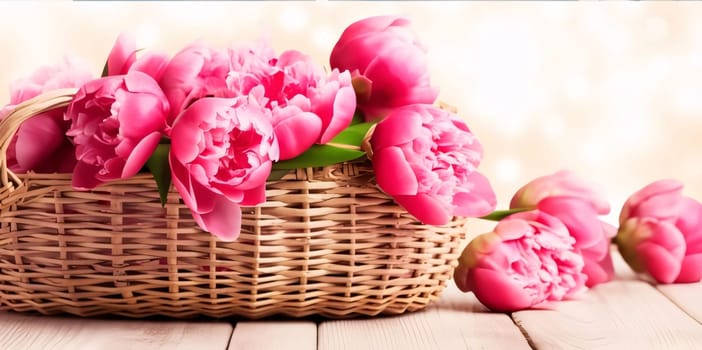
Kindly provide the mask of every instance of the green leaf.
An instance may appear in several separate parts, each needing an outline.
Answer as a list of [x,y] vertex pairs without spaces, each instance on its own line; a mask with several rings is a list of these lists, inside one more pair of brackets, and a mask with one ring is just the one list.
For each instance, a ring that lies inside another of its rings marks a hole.
[[168,157],[170,149],[170,144],[159,144],[154,152],[147,161],[147,167],[151,173],[152,173],[157,184],[158,189],[162,206],[165,206],[171,183],[171,174]]
[[330,143],[351,145],[356,146],[360,146],[364,138],[368,131],[375,123],[361,123],[352,125],[343,130],[335,137],[330,141]]
[[267,177],[267,181],[275,181],[279,180],[287,174],[290,173],[290,169],[276,169],[272,170],[268,178]]
[[365,156],[365,152],[357,150],[335,147],[327,145],[314,145],[299,156],[295,158],[278,162],[273,164],[273,169],[279,170],[284,169],[292,169],[314,167],[320,167],[352,160]]
[[513,214],[525,211],[532,210],[532,208],[518,208],[514,209],[502,210],[497,210],[485,216],[479,218],[481,219],[493,221],[499,221]]

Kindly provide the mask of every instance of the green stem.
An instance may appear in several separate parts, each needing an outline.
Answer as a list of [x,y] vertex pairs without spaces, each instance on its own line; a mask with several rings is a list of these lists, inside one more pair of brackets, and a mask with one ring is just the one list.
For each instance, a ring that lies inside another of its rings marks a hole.
[[534,208],[514,208],[516,209],[498,210],[497,210],[485,216],[478,218],[481,219],[493,221],[499,221],[510,215],[520,212],[531,210]]

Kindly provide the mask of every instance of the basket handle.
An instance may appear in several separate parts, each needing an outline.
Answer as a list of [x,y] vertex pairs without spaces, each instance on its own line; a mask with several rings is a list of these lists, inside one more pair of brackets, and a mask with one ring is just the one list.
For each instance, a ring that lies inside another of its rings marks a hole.
[[22,186],[22,181],[7,167],[7,157],[6,153],[13,137],[22,123],[34,116],[50,110],[67,106],[71,101],[77,90],[74,88],[53,90],[42,94],[18,104],[7,116],[0,121],[0,182],[3,187],[11,186],[15,188]]

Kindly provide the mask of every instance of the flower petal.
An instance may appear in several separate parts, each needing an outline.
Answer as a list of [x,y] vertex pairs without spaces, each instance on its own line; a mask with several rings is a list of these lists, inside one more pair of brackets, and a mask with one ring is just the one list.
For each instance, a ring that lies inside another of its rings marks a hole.
[[697,253],[699,254],[694,254],[685,256],[683,260],[679,274],[674,282],[677,283],[690,283],[699,282],[702,278],[702,253]]
[[118,37],[107,59],[108,73],[109,76],[126,74],[128,70],[135,61],[136,59],[136,42],[134,37],[128,34],[122,33]]
[[239,205],[228,200],[222,196],[216,196],[211,210],[202,214],[193,213],[193,217],[200,227],[216,236],[224,241],[232,241],[239,237],[241,230],[241,217],[242,219],[241,209]]
[[468,285],[480,302],[493,311],[504,312],[511,312],[526,309],[545,300],[542,295],[534,301],[534,296],[529,295],[523,287],[515,282],[509,275],[499,271],[478,268],[471,271],[468,275]]
[[389,115],[382,122],[378,123],[371,139],[371,144],[374,151],[388,147],[401,145],[409,142],[416,138],[421,134],[422,126],[422,118],[414,108],[407,107],[396,110]]
[[466,178],[467,185],[471,188],[470,192],[460,192],[455,194],[453,198],[453,205],[455,206],[454,215],[469,217],[478,217],[486,215],[493,211],[497,204],[496,196],[487,178],[478,172],[474,172]]
[[446,225],[452,217],[451,210],[443,203],[439,200],[427,194],[418,194],[413,196],[401,195],[397,196],[393,196],[396,202],[404,208],[418,220],[424,224],[431,225]]
[[160,132],[156,131],[143,138],[131,151],[126,160],[126,162],[122,171],[121,178],[124,179],[129,178],[137,174],[146,163],[153,153],[158,145],[161,138]]
[[378,150],[373,157],[373,165],[376,177],[376,182],[384,192],[392,196],[405,195],[413,195],[417,194],[419,186],[416,176],[414,172],[401,149],[397,147],[388,147]]
[[274,132],[278,141],[280,151],[279,160],[284,160],[293,158],[301,154],[312,146],[319,138],[321,132],[322,124],[321,120],[313,113],[305,112],[300,112],[280,119],[274,122]]

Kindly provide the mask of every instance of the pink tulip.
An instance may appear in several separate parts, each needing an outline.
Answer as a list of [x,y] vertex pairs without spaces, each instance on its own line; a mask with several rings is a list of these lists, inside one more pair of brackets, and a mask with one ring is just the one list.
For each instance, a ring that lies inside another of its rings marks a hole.
[[570,171],[560,171],[551,175],[540,177],[528,183],[517,191],[511,201],[510,208],[538,209],[555,217],[562,221],[575,241],[574,247],[583,255],[585,263],[584,272],[587,276],[586,286],[591,287],[612,280],[614,276],[614,272],[610,249],[611,241],[616,232],[615,228],[599,219],[599,215],[607,215],[610,210],[609,203],[589,185]]
[[106,181],[129,178],[140,171],[159,143],[169,109],[167,100],[157,83],[148,75],[138,71],[130,71],[127,75],[110,76],[88,82],[76,94],[65,117],[72,123],[66,135],[72,137],[76,147],[76,157],[78,161],[73,172],[72,186],[78,189],[91,189]]
[[285,51],[277,59],[266,45],[254,48],[246,47],[230,50],[231,68],[227,80],[228,87],[233,96],[249,95],[253,89],[260,87],[267,100],[266,107],[272,110],[273,125],[280,147],[280,160],[294,158],[316,143],[324,144],[328,142],[351,123],[356,106],[356,100],[349,73],[334,70],[327,76],[321,66],[315,64],[310,57],[298,51]]
[[623,257],[635,271],[648,274],[660,283],[680,283],[697,282],[702,279],[702,203],[682,195],[683,184],[673,179],[653,182],[630,196],[623,206],[620,217],[620,227],[615,240]]
[[[30,171],[42,173],[63,172],[71,172],[76,163],[74,146],[65,134],[70,124],[63,119],[67,108],[59,108],[35,116],[22,124],[13,138],[7,150],[7,160],[9,169],[17,173],[24,173]],[[58,65],[41,67],[27,78],[21,79],[11,84],[11,102],[0,111],[0,115],[3,119],[16,105],[42,93],[62,88],[76,88],[93,79],[92,74],[86,69],[84,64],[72,59],[65,58]]]
[[259,105],[259,101],[252,96],[233,99],[217,98],[203,98],[196,101],[182,113],[173,126],[171,133],[172,148],[169,159],[174,185],[190,210],[195,220],[201,228],[225,240],[233,240],[239,236],[241,225],[241,212],[240,205],[256,205],[265,201],[265,185],[272,167],[272,161],[278,160],[279,151],[271,123],[271,111]]
[[197,99],[207,96],[228,97],[226,79],[229,69],[229,58],[226,52],[210,48],[201,43],[196,43],[187,47],[175,55],[167,65],[159,81],[162,88],[171,106],[171,112],[166,123],[171,126],[179,114]]
[[537,210],[514,214],[500,221],[492,232],[481,235],[472,240],[460,256],[458,268],[454,272],[454,279],[460,290],[473,292],[481,303],[493,310],[503,312],[510,312],[528,308],[541,306],[546,302],[566,299],[583,290],[586,277],[582,272],[584,264],[582,256],[576,251],[573,245],[575,241],[569,234],[564,224],[557,218]]
[[374,120],[385,116],[394,108],[412,104],[433,104],[438,94],[437,89],[431,87],[425,51],[410,28],[410,20],[395,16],[378,16],[364,19],[351,24],[343,33],[333,49],[330,58],[331,67],[351,71],[358,96],[358,106],[364,112],[366,120]]
[[482,157],[482,147],[465,123],[456,115],[429,105],[411,105],[396,109],[384,120],[378,123],[371,139],[373,154],[373,162],[377,183],[383,191],[390,195],[411,214],[421,222],[432,225],[446,224],[453,215],[477,217],[490,213],[496,206],[496,197],[487,179],[476,171]]

